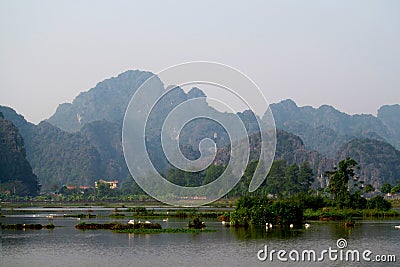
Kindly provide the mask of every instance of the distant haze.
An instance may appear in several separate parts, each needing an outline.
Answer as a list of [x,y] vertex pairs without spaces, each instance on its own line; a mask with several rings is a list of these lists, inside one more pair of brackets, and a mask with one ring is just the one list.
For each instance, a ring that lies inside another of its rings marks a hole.
[[0,105],[11,106],[31,121],[36,123],[52,115],[60,103],[71,102],[76,95],[93,87],[100,81],[129,69],[137,69],[157,72],[169,66],[183,62],[198,60],[216,61],[234,67],[245,73],[262,89],[270,103],[289,98],[294,99],[298,105],[319,106],[326,103],[348,113],[367,113],[376,114],[377,109],[384,104],[400,103],[400,1],[179,1],[11,1],[0,0]]

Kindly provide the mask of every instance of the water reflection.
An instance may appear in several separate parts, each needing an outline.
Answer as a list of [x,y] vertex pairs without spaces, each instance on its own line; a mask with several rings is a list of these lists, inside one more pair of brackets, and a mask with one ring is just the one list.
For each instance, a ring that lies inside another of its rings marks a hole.
[[243,228],[245,227],[236,228],[232,227],[231,230],[235,235],[238,240],[253,239],[286,239],[297,238],[302,235],[305,230],[299,229],[291,229],[287,227],[273,226],[273,228],[268,230],[264,227],[250,227]]

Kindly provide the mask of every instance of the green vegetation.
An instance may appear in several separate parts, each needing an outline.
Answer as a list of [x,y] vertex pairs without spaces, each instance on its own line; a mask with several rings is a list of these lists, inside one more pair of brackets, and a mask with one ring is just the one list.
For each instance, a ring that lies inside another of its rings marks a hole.
[[281,200],[273,201],[269,199],[256,197],[245,196],[238,199],[235,211],[230,214],[230,225],[235,226],[264,225],[267,223],[283,225],[289,226],[291,224],[298,225],[302,222],[303,214],[303,210],[298,204],[293,201],[287,200]]
[[168,228],[162,229],[160,224],[156,223],[149,223],[137,222],[134,224],[109,223],[88,223],[82,222],[74,226],[80,230],[98,230],[102,229],[111,230],[118,233],[146,234],[167,233],[192,233],[197,234],[203,232],[214,232],[217,230],[208,230],[201,228]]
[[189,228],[198,229],[202,229],[206,227],[205,223],[201,221],[199,217],[195,216],[197,217],[195,217],[190,221],[189,222],[187,226]]
[[249,195],[254,196],[259,196],[261,197],[269,195],[267,194],[275,195],[279,198],[292,196],[299,193],[304,193],[309,191],[314,180],[313,171],[307,162],[303,162],[300,166],[296,164],[289,164],[289,166],[285,160],[275,160],[272,165],[270,171],[262,185],[253,193],[249,194],[248,190],[251,179],[259,161],[254,161],[250,162],[245,171],[244,175],[237,185],[232,190],[228,195],[232,197]]
[[391,193],[394,194],[400,193],[400,180],[397,185],[393,187],[392,186]]
[[[42,122],[37,125],[29,123],[12,109],[0,106],[0,110],[8,120],[12,121],[18,128],[25,142],[26,156],[41,184],[43,192],[52,192],[56,191],[63,185],[93,186],[95,181],[103,178],[112,177],[119,177],[126,178],[128,175],[128,171],[124,162],[120,143],[120,136],[119,132],[121,128],[118,123],[111,123],[111,126],[104,122],[94,123],[93,126],[85,124],[85,129],[78,133],[72,133],[66,132],[54,126],[47,122]],[[76,120],[76,114],[71,118]],[[98,149],[97,145],[100,145],[102,149]]]
[[365,192],[368,193],[375,191],[375,189],[371,184],[367,184],[365,188]]
[[367,205],[366,205],[368,209],[374,209],[383,211],[387,211],[391,209],[392,207],[391,203],[386,200],[381,196],[375,196],[367,201]]
[[[278,199],[274,199],[268,198],[266,194],[267,190],[259,189],[262,193],[256,191],[252,196],[244,196],[238,199],[235,210],[229,216],[225,214],[219,218],[224,221],[229,217],[231,225],[236,226],[261,225],[268,223],[287,226],[290,224],[297,225],[301,224],[303,220],[346,220],[348,226],[354,225],[353,218],[398,216],[399,214],[391,209],[392,204],[381,196],[376,196],[368,200],[361,196],[362,187],[356,178],[357,162],[352,159],[348,158],[338,163],[338,167],[326,173],[329,179],[328,193],[320,196],[318,191],[313,193],[310,190],[308,193],[296,191],[285,190],[285,187],[277,187],[281,194],[277,193]],[[299,177],[298,167],[293,165],[285,166],[283,161],[274,162],[272,174],[283,179],[297,181],[292,177]],[[294,195],[288,197],[292,191]],[[308,179],[303,179],[303,181],[308,181]],[[279,185],[277,178],[276,184]],[[297,185],[294,181],[293,186]],[[302,184],[297,182],[298,186]]]
[[332,207],[328,208],[329,207],[324,207],[326,208],[316,210],[308,209],[304,211],[304,219],[307,220],[345,220],[345,219],[350,217],[355,218],[361,218],[362,216],[362,211],[360,210],[348,209],[340,209]]
[[381,188],[381,192],[387,194],[387,193],[391,193],[392,187],[393,186],[389,183],[384,183],[386,184],[383,184]]
[[348,188],[352,185],[349,184],[350,181],[357,181],[357,178],[355,176],[355,168],[358,167],[357,162],[352,159],[348,158],[339,162],[338,167],[335,167],[333,171],[327,171],[326,174],[329,178],[329,189],[334,201],[336,206],[340,208],[357,206],[363,204],[357,203],[362,201],[359,194],[354,193],[353,195],[350,191],[354,188]]
[[161,225],[157,223],[152,223],[138,222],[134,224],[123,224],[115,222],[111,223],[88,223],[82,222],[78,224],[74,227],[80,230],[96,230],[100,229],[117,230],[139,229],[161,229]]
[[363,218],[384,218],[399,217],[400,215],[399,213],[394,210],[387,210],[369,209],[364,209],[362,212]]
[[40,187],[38,180],[35,174],[33,174],[31,166],[26,157],[24,142],[17,127],[10,121],[5,119],[2,113],[0,111],[0,199],[18,196],[26,197],[24,196],[35,195],[39,194]]

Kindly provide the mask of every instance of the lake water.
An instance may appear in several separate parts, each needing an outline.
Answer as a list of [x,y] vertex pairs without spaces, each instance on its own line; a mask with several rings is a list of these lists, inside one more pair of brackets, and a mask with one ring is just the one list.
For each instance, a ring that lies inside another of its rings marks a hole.
[[[177,233],[173,234],[118,234],[107,230],[81,231],[74,228],[79,220],[72,218],[55,217],[53,222],[57,227],[52,230],[2,230],[0,238],[0,266],[185,266],[342,266],[399,266],[400,258],[400,230],[394,228],[395,225],[400,225],[400,221],[387,220],[357,221],[355,228],[345,228],[342,222],[330,222],[310,221],[312,227],[292,230],[275,227],[268,232],[264,228],[252,229],[239,229],[224,227],[218,220],[206,220],[208,228],[218,230],[214,232],[206,232],[198,234]],[[326,253],[323,262],[292,262],[286,253],[287,262],[278,261],[275,253],[273,260],[260,261],[257,257],[257,252],[267,245],[269,250],[284,250],[288,253],[293,250],[301,252],[307,249],[316,251],[318,259],[322,250],[331,248],[338,249],[336,241],[340,238],[346,239],[348,246],[341,251],[358,249],[361,253],[365,250],[370,250],[373,254],[368,257],[374,259],[375,255],[382,254],[386,255],[391,254],[396,256],[397,263],[381,263],[365,262],[361,258],[359,262],[337,261],[331,261]],[[35,223],[48,224],[48,219],[44,216],[50,213],[19,213],[0,219],[3,224],[18,223]],[[160,223],[163,228],[185,227],[187,220],[169,218],[169,222],[165,222],[160,219],[151,221]],[[103,222],[116,221],[110,218],[91,219],[90,222]],[[125,224],[130,218],[122,220]]]

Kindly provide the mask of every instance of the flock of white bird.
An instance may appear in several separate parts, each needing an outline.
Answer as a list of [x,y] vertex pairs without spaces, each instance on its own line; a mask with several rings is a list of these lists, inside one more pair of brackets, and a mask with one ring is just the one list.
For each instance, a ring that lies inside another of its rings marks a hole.
[[[272,225],[273,224],[269,223],[264,224],[266,225],[266,228],[267,230],[272,229]],[[308,223],[305,223],[304,225],[305,229],[308,229],[312,226]],[[396,229],[400,229],[400,225],[397,225],[393,227]],[[295,227],[293,226],[295,225],[291,224],[289,226],[291,229]]]
[[[142,222],[140,220],[136,223],[141,224],[142,223],[147,224],[151,224],[151,222],[150,221],[146,221]],[[132,224],[133,226],[135,224],[135,220],[134,219],[130,219],[132,220],[129,220],[128,224]]]
[[[273,228],[273,225],[271,223],[267,223],[265,224],[266,230],[269,230]],[[305,223],[304,225],[305,229],[308,229],[312,226],[308,223]],[[229,225],[230,223],[225,221],[221,221],[222,225]],[[294,228],[294,224],[290,224],[289,226],[292,230]],[[400,229],[400,225],[397,225],[393,227],[396,229]]]
[[[266,226],[266,230],[272,229],[273,225],[270,223],[266,223],[265,226]],[[304,226],[306,229],[309,229],[311,225],[309,223],[305,223]],[[294,224],[290,224],[289,226],[292,230],[294,228]]]

